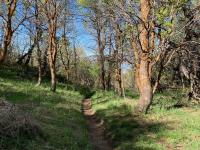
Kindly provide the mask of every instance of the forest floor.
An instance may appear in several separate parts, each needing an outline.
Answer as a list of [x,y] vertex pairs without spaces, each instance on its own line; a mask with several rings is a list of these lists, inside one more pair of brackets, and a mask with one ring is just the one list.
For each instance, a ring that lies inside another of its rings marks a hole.
[[[0,67],[0,99],[3,99],[15,105],[20,107],[25,114],[34,120],[36,124],[38,124],[41,130],[44,137],[36,136],[29,136],[20,134],[16,135],[9,136],[0,134],[0,149],[3,150],[93,150],[92,144],[90,141],[87,123],[83,114],[82,113],[82,101],[84,98],[84,96],[72,86],[66,86],[60,83],[58,84],[56,93],[52,93],[49,88],[50,86],[46,81],[39,87],[35,86],[36,84],[36,78],[32,78],[34,73],[29,70],[25,72],[19,68],[4,67]],[[1,123],[0,128],[1,130]]]
[[[139,97],[138,93],[130,92],[126,92],[127,99],[119,97],[115,92],[106,92],[100,91],[92,92],[80,86],[76,87],[74,85],[58,83],[57,92],[53,93],[49,91],[50,84],[46,81],[43,81],[43,84],[39,87],[36,86],[36,78],[33,77],[35,71],[27,70],[25,71],[19,68],[5,67],[0,67],[0,98],[21,107],[24,113],[32,118],[39,125],[44,137],[36,136],[29,136],[20,134],[14,136],[0,135],[0,149],[17,150],[42,150],[46,149],[65,150],[92,150],[97,149],[132,150],[200,150],[200,105],[192,102],[188,103],[186,91],[179,91],[167,90],[161,93],[156,93],[154,99],[152,107],[148,115],[135,116],[133,112]],[[176,103],[184,104],[184,107],[178,108],[174,107]],[[82,101],[86,97],[91,97],[90,100]],[[110,145],[112,143],[112,149]],[[83,110],[85,114],[84,117]]]
[[[155,94],[153,104],[150,111],[148,115],[134,116],[134,107],[136,106],[138,97],[140,96],[136,93],[131,95],[126,99],[119,97],[113,92],[107,92],[97,91],[95,95],[92,96],[92,107],[96,114],[104,120],[104,124],[106,129],[107,137],[112,140],[114,149],[117,150],[200,150],[200,105],[192,102],[188,103],[186,94],[181,94],[186,92],[169,90],[161,93]],[[183,104],[184,106],[180,108],[172,107],[177,104]]]
[[90,99],[86,99],[84,100],[83,101],[83,112],[87,120],[87,125],[89,126],[90,136],[92,142],[95,150],[112,150],[111,144],[110,144],[108,139],[106,139],[104,134],[105,130],[105,127],[103,123],[103,120],[98,117],[92,109],[91,101]]

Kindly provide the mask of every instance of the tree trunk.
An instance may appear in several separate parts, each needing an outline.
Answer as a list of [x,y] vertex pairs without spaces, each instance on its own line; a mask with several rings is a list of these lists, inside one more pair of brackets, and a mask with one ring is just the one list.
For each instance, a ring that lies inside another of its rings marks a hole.
[[[65,15],[64,18],[65,20],[63,26],[63,48],[65,54],[66,52],[66,56],[64,60],[64,58],[62,49],[60,49],[60,54],[61,60],[65,70],[66,77],[66,81],[69,81],[70,69],[70,55],[68,49],[68,44],[66,34],[66,23],[67,17],[66,19],[66,14],[63,15]],[[75,43],[74,45],[74,50],[75,48]]]
[[55,60],[52,59],[52,56],[49,56],[49,63],[51,75],[51,91],[55,92],[56,90],[56,67]]
[[101,86],[102,90],[105,90],[106,89],[105,82],[105,73],[104,62],[104,58],[102,57],[104,57],[101,53],[100,58],[100,78]]
[[51,79],[51,91],[55,92],[56,90],[56,70],[55,65],[50,64],[52,65],[50,65]]
[[136,66],[136,80],[138,88],[140,93],[140,97],[138,103],[138,107],[137,111],[144,113],[148,113],[147,112],[152,102],[153,96],[153,92],[151,82],[151,73],[152,69],[150,56],[151,56],[152,51],[154,48],[154,34],[152,34],[154,29],[153,24],[151,27],[150,16],[150,4],[151,0],[141,0],[141,20],[142,20],[140,24],[140,33],[139,37],[141,48],[141,52],[137,54],[140,58],[137,63]]
[[112,70],[111,66],[112,66],[109,61],[109,68],[107,77],[107,81],[106,84],[108,92],[110,89],[111,91],[111,75],[112,71],[111,68]]
[[30,61],[31,56],[34,48],[35,48],[36,44],[36,43],[35,39],[34,42],[29,49],[27,53],[22,56],[18,59],[17,64],[20,64],[21,65],[24,59],[27,57],[26,61],[25,62],[25,66],[27,66]]
[[55,92],[56,90],[56,65],[55,67],[56,63],[55,65],[56,60],[55,62],[56,56],[55,58],[54,54],[56,51],[56,50],[52,43],[56,43],[55,42],[54,36],[52,36],[50,41],[51,41],[51,42],[49,46],[49,55],[48,53],[49,64],[51,76],[51,91]]
[[105,79],[105,71],[104,60],[105,62],[104,53],[104,46],[102,46],[102,44],[100,40],[101,40],[100,32],[99,31],[98,39],[98,43],[99,53],[99,57],[100,71],[100,76],[99,74],[100,78],[100,82],[101,88],[102,90],[106,90]]
[[36,30],[36,35],[34,43],[36,40],[37,49],[37,53],[38,69],[38,81],[37,86],[40,86],[41,85],[42,77],[42,64],[41,60],[42,61],[41,57],[42,53],[41,54],[40,44],[39,42],[42,36],[41,22],[39,18],[39,13],[37,0],[35,0],[35,14],[36,24],[35,22]]
[[123,92],[122,79],[122,75],[121,68],[122,60],[120,60],[124,57],[122,55],[121,59],[120,56],[119,52],[121,51],[122,54],[122,32],[120,28],[120,25],[117,25],[115,31],[116,29],[116,48],[115,55],[116,59],[115,57],[116,61],[116,79],[118,86],[118,94],[121,96],[123,96]]
[[56,60],[57,50],[56,35],[56,20],[54,20],[50,23],[49,28],[49,47],[48,52],[49,52],[48,54],[49,64],[51,75],[51,91],[55,92],[56,90]]
[[[154,94],[159,87],[160,85],[160,81],[162,74],[162,70],[164,70],[160,67],[156,81],[154,86],[153,87],[153,92]],[[162,67],[163,67],[163,66],[162,65]]]
[[123,93],[122,79],[121,67],[118,63],[117,66],[118,64],[117,68],[118,66],[117,70],[117,74],[116,78],[118,86],[118,94],[121,96],[125,95]]
[[160,82],[162,75],[162,73],[164,68],[163,61],[165,60],[162,59],[160,63],[159,69],[156,81],[153,87],[153,93],[155,93],[155,91],[159,88]]
[[[34,47],[30,52],[29,54],[28,52],[27,58],[24,64],[25,66],[29,66],[28,65],[31,60],[31,58],[33,51]],[[31,64],[32,64],[32,63],[31,62]]]
[[[105,68],[104,64],[105,60],[104,55],[105,43],[101,42],[103,41],[102,39],[102,35],[101,33],[102,31],[99,27],[97,30],[97,39],[98,43],[99,59],[100,71],[99,75],[100,83],[100,87],[102,90],[106,90],[105,74]],[[105,41],[105,38],[104,39]]]
[[141,60],[139,65],[136,71],[136,83],[140,93],[140,99],[139,97],[138,107],[137,111],[147,113],[148,110],[151,104],[153,96],[153,93],[151,83],[149,72],[150,66],[149,62],[145,60]]
[[4,49],[0,50],[0,64],[4,62],[5,61],[9,46],[10,46],[11,41],[13,33],[11,24],[12,24],[11,18],[8,18],[7,27],[6,28],[4,40],[3,48]]
[[40,86],[41,85],[42,77],[42,69],[41,56],[41,51],[39,45],[39,43],[37,43],[37,50],[38,64],[38,79],[37,86]]
[[42,76],[45,76],[47,72],[48,66],[48,50],[49,49],[45,48],[43,56],[40,58],[42,58],[41,62],[42,72]]
[[[112,69],[113,64],[112,66],[112,61],[113,60],[108,60],[108,71],[106,83],[106,87],[108,91],[111,90],[111,76],[113,68]],[[112,41],[111,36],[110,34],[109,41],[109,57],[112,59],[111,56],[112,58]]]
[[[74,56],[74,70],[75,76],[75,80],[78,80],[78,74],[77,61],[77,51],[75,43],[75,40],[74,42],[73,48]],[[68,65],[70,65],[69,62]]]
[[40,86],[42,81],[42,71],[41,64],[38,64],[38,79],[37,86]]
[[[64,60],[63,53],[62,53],[62,50],[60,50],[60,57],[61,57],[61,61],[63,65],[65,70],[65,74],[66,74],[66,81],[69,81],[69,69],[71,69],[69,68],[70,67],[69,64],[70,64],[70,62],[68,58],[68,56],[67,56],[67,64],[65,64],[65,60]],[[67,49],[66,50],[67,51]],[[68,52],[67,52],[68,53]],[[68,55],[68,54],[67,55]]]
[[12,0],[14,1],[9,1],[9,5],[6,6],[8,6],[7,9],[7,16],[6,21],[7,19],[5,26],[5,34],[3,44],[3,48],[0,48],[0,64],[4,62],[6,58],[8,52],[9,46],[10,46],[13,34],[14,30],[13,32],[12,25],[12,18],[14,15],[16,10],[17,4],[17,0]]

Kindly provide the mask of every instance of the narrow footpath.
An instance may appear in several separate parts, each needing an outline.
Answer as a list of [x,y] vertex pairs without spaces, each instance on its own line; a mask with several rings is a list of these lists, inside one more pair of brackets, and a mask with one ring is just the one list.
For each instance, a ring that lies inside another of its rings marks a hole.
[[108,140],[105,139],[104,132],[105,128],[102,120],[97,117],[95,113],[92,109],[91,101],[90,99],[87,99],[83,100],[83,112],[87,120],[87,123],[89,127],[89,129],[91,141],[94,146],[95,150],[113,150],[111,146],[111,144],[109,144]]

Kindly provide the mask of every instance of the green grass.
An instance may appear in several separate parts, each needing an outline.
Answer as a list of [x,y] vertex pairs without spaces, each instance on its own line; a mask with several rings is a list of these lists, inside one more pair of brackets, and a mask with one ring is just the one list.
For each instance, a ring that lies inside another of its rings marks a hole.
[[187,96],[185,91],[166,91],[162,93],[157,93],[154,97],[154,101],[149,114],[142,116],[134,116],[134,107],[137,103],[139,95],[138,93],[132,94],[129,90],[127,94],[129,98],[125,99],[119,97],[113,92],[103,92],[99,91],[95,93],[87,88],[79,86],[67,85],[59,83],[56,94],[49,91],[49,83],[46,82],[39,87],[35,86],[34,74],[25,71],[21,68],[14,68],[3,66],[5,67],[0,67],[0,98],[4,98],[9,101],[18,105],[22,108],[24,112],[30,114],[40,126],[45,137],[33,137],[29,138],[22,136],[15,138],[4,138],[0,137],[0,146],[10,150],[37,150],[50,149],[61,150],[65,149],[70,150],[89,150],[93,149],[89,139],[88,132],[85,120],[81,112],[81,102],[84,97],[92,96],[93,107],[99,116],[105,120],[107,136],[112,139],[115,150],[158,150],[173,149],[196,150],[200,149],[200,107],[197,105],[188,104],[191,107],[177,108],[170,107],[177,103],[187,104]]
[[34,118],[41,128],[45,138],[37,137],[29,138],[21,136],[14,139],[12,138],[6,138],[0,137],[0,146],[10,150],[42,150],[46,149],[65,150],[63,149],[72,150],[88,150],[92,149],[88,134],[86,123],[81,111],[81,102],[84,96],[77,91],[67,89],[64,84],[59,84],[57,88],[57,92],[55,93],[50,92],[48,83],[44,83],[42,86],[38,87],[35,86],[36,82],[31,80],[31,78],[27,79],[22,69],[13,69],[9,67],[0,67],[0,98],[5,98],[5,99],[22,107],[24,112],[30,114]]
[[184,92],[178,91],[166,91],[163,93],[157,93],[154,97],[153,107],[151,109],[149,114],[141,116],[134,116],[134,106],[137,104],[138,94],[132,95],[130,99],[125,99],[118,97],[115,93],[109,92],[103,92],[99,91],[92,97],[93,107],[98,115],[104,119],[106,127],[107,132],[107,136],[112,139],[115,150],[154,150],[177,149],[192,150],[196,150],[200,149],[200,107],[196,105],[188,107],[180,108],[169,108],[177,103],[186,103],[187,98]]

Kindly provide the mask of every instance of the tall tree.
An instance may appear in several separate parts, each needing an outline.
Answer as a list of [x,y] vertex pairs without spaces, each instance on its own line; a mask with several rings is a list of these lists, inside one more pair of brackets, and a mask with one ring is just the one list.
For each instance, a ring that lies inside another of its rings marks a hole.
[[82,4],[82,6],[88,10],[85,14],[86,18],[86,20],[84,21],[88,22],[90,28],[91,27],[93,30],[94,36],[96,40],[97,46],[98,57],[99,67],[99,76],[100,86],[102,90],[106,90],[106,79],[105,74],[106,76],[105,63],[105,54],[106,42],[107,38],[106,37],[106,19],[104,15],[104,7],[102,7],[102,3],[103,2],[99,1],[97,3],[93,0],[79,0],[80,4]]
[[[0,47],[0,64],[4,62],[5,60],[11,44],[12,38],[14,33],[19,27],[26,19],[31,17],[32,16],[27,16],[28,12],[29,6],[25,4],[27,2],[25,2],[21,11],[25,10],[23,14],[24,15],[16,15],[16,11],[18,3],[22,3],[21,1],[17,0],[10,0],[6,1],[2,1],[1,4],[1,8],[0,17],[3,21],[4,27],[4,33],[5,33],[3,37],[3,46]],[[14,19],[15,16],[18,19]]]
[[141,8],[140,17],[141,21],[139,29],[140,33],[139,37],[139,41],[141,45],[141,51],[139,54],[138,50],[135,49],[136,53],[135,53],[138,57],[138,61],[136,64],[136,81],[138,88],[140,92],[140,96],[138,104],[138,110],[141,112],[146,112],[148,109],[152,101],[153,95],[151,83],[151,72],[152,68],[150,60],[150,56],[152,51],[154,48],[154,27],[152,22],[150,22],[151,12],[151,0],[141,0],[140,6],[141,6],[140,10]]
[[57,42],[57,32],[59,23],[59,19],[62,13],[64,6],[65,8],[65,3],[62,3],[65,1],[50,0],[52,1],[46,1],[45,5],[44,3],[44,8],[45,14],[47,18],[48,28],[48,56],[49,64],[51,75],[51,89],[54,93],[56,90],[56,82],[57,84],[56,77],[56,65],[57,51],[58,47]]

